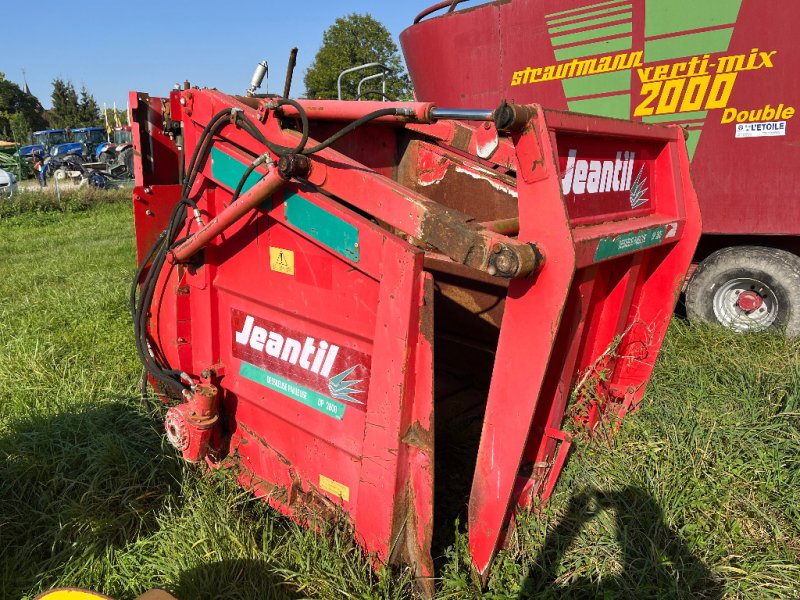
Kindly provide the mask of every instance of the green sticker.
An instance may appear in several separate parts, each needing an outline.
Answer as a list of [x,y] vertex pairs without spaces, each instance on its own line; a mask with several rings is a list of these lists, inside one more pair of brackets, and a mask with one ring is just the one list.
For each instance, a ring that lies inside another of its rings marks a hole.
[[355,226],[334,215],[312,203],[295,193],[286,192],[284,209],[287,222],[351,261],[356,262],[360,261],[359,238],[359,231]]
[[[236,189],[241,179],[249,165],[234,158],[218,148],[214,147],[211,151],[212,175],[215,179],[232,190]],[[245,181],[241,190],[242,195],[255,185],[264,175],[257,172],[252,172]]]
[[342,420],[345,412],[346,405],[280,376],[242,361],[240,369],[240,375],[245,378],[291,398],[311,408],[338,420]]
[[601,239],[597,248],[594,259],[595,262],[602,260],[619,256],[650,247],[658,245],[664,240],[667,230],[667,226],[662,226],[657,228],[635,232],[627,233],[614,237],[610,237]]

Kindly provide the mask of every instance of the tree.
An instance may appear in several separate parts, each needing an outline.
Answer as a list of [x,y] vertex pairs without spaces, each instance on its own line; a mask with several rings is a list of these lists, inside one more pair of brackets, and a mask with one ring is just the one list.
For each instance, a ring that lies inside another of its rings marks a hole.
[[51,127],[58,129],[64,129],[70,127],[74,127],[79,126],[81,114],[78,95],[71,81],[65,81],[57,77],[53,82],[53,90],[51,95],[52,103],[52,108],[49,112],[49,118]]
[[[404,99],[411,96],[411,85],[398,49],[389,32],[383,25],[368,14],[362,15],[354,13],[338,19],[323,33],[323,42],[311,66],[307,69],[304,79],[307,97],[317,99],[337,99],[337,79],[342,70],[372,62],[380,62],[388,67],[387,93],[391,98]],[[355,99],[357,94],[357,86],[360,79],[377,71],[366,71],[346,78],[343,82],[343,99]],[[373,80],[362,87],[362,92],[368,90],[380,90],[380,85]],[[381,99],[376,94],[369,99]]]
[[101,119],[100,110],[98,105],[94,98],[89,92],[84,84],[81,89],[78,109],[80,125],[86,127],[101,125]]
[[36,97],[25,93],[19,86],[12,82],[0,76],[0,138],[8,140],[15,140],[21,143],[27,142],[30,129],[42,129],[46,127],[45,111]]
[[12,140],[21,145],[25,144],[29,138],[32,130],[29,122],[24,113],[18,112],[9,115],[9,124],[12,136]]

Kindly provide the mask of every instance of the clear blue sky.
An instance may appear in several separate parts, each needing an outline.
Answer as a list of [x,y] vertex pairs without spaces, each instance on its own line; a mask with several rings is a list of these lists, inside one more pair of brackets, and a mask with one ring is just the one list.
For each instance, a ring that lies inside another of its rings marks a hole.
[[243,0],[227,2],[200,0],[189,2],[142,0],[65,2],[52,0],[41,2],[4,2],[1,11],[3,49],[0,68],[7,78],[22,85],[24,68],[31,91],[49,109],[52,80],[57,77],[72,81],[78,90],[84,83],[100,105],[117,103],[118,108],[125,108],[128,90],[134,89],[156,95],[166,95],[174,83],[188,79],[195,85],[236,93],[244,93],[256,63],[265,58],[270,64],[269,92],[282,90],[289,50],[294,46],[299,48],[298,64],[293,85],[293,96],[303,92],[303,75],[320,46],[323,32],[339,17],[354,12],[370,14],[388,27],[399,47],[398,36],[424,8],[435,4],[436,0],[369,1],[365,0],[276,2]]

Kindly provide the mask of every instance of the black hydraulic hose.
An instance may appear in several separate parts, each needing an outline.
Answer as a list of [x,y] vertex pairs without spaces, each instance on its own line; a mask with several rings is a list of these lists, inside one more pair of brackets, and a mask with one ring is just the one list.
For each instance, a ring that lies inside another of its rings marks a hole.
[[397,116],[397,108],[387,108],[375,111],[364,116],[349,124],[327,139],[316,146],[309,148],[303,150],[302,154],[307,155],[313,154],[322,150],[328,147],[340,139],[351,133],[358,128],[377,118],[385,116]]
[[189,162],[189,166],[182,190],[182,197],[187,198],[199,170],[199,166],[204,158],[211,140],[217,128],[223,120],[230,117],[233,109],[225,109],[215,114],[203,129],[200,135],[200,142],[196,145]]
[[173,209],[167,227],[153,245],[137,271],[137,278],[132,285],[132,293],[135,297],[136,286],[141,275],[149,260],[152,260],[151,267],[141,287],[141,292],[134,309],[134,318],[135,338],[137,350],[140,360],[149,374],[172,390],[181,393],[186,387],[179,381],[179,371],[163,368],[151,352],[147,334],[147,315],[149,314],[157,282],[167,256],[167,240],[174,237],[181,224],[180,213],[181,207],[190,204],[184,200],[180,200]]
[[241,191],[247,180],[254,171],[261,163],[257,160],[250,164],[241,177],[235,190],[231,202],[235,201],[239,198]]
[[153,244],[139,265],[133,279],[129,299],[129,305],[132,318],[136,318],[136,299],[139,283],[146,266],[152,259],[161,244],[162,244],[166,234],[166,231],[162,231],[158,238]]
[[[145,255],[135,274],[130,296],[130,306],[135,328],[137,353],[147,373],[170,389],[180,394],[187,389],[180,379],[181,372],[161,364],[150,346],[147,324],[158,280],[166,262],[169,249],[175,246],[178,233],[185,223],[185,217],[180,213],[186,205],[197,212],[197,203],[188,197],[206,158],[217,130],[231,117],[236,109],[224,109],[214,115],[202,131],[190,159],[182,190],[182,198],[174,207],[167,226]],[[301,138],[296,146],[292,148],[270,142],[248,117],[241,113],[233,121],[277,156],[296,154],[310,155],[323,150],[370,121],[383,116],[393,116],[399,114],[395,108],[380,109],[358,119],[314,147],[306,148],[309,137],[309,122],[306,112],[297,101],[282,97],[277,103],[277,107],[289,105],[297,109],[301,123]],[[255,159],[244,172],[234,192],[233,201],[238,198],[247,180],[258,166],[265,162],[269,156],[265,154]],[[137,288],[149,262],[150,268],[137,296]]]

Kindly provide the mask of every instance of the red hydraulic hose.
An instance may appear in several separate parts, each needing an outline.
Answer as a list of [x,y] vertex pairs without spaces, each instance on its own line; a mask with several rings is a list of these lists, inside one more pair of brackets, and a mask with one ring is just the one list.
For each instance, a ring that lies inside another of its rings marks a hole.
[[186,261],[253,208],[255,208],[280,189],[286,182],[274,168],[262,179],[243,195],[219,213],[216,217],[179,246],[170,252],[170,259],[173,263]]

